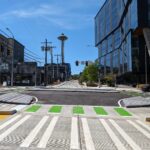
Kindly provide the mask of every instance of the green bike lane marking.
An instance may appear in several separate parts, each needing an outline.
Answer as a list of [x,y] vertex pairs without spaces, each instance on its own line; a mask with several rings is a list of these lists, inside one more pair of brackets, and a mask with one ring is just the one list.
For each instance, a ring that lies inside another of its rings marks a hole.
[[97,115],[107,115],[109,114],[105,111],[104,107],[100,106],[102,107],[93,107],[95,112],[96,112]]
[[79,106],[74,106],[73,109],[73,114],[84,114],[84,110],[83,107]]
[[50,113],[60,113],[62,109],[62,106],[52,106],[49,110]]
[[132,116],[133,115],[123,108],[117,107],[113,109],[121,116],[128,117],[128,116]]
[[42,107],[39,105],[34,105],[30,107],[25,111],[30,112],[36,112]]

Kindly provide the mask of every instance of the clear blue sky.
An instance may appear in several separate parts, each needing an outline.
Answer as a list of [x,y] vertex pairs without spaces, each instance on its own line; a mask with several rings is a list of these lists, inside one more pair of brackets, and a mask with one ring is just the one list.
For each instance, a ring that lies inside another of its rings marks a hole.
[[[105,0],[23,0],[0,0],[0,29],[4,30],[5,32],[9,34],[5,28],[8,27],[11,29],[15,36],[15,38],[29,49],[33,51],[42,58],[44,58],[44,54],[41,50],[41,43],[46,38],[51,42],[57,47],[54,51],[54,54],[60,54],[60,42],[56,39],[61,33],[65,33],[70,39],[65,43],[65,61],[71,63],[72,73],[78,73],[83,70],[84,66],[76,67],[74,62],[77,60],[96,60],[98,51],[94,46],[94,18],[96,14]],[[54,58],[55,63],[57,58]],[[92,45],[89,47],[86,45]]]

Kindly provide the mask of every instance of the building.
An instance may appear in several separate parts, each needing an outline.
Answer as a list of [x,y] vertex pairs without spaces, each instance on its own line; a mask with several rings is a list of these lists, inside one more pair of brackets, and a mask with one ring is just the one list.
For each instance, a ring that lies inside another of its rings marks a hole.
[[24,46],[19,42],[18,41],[11,38],[7,38],[1,34],[0,35],[0,85],[3,84],[4,81],[7,81],[7,84],[10,85],[11,76],[11,72],[12,66],[11,68],[12,60],[12,51],[14,51],[14,73],[15,75],[16,66],[19,64],[24,62]]
[[98,59],[99,57],[100,71],[100,79],[108,75],[116,75],[118,83],[130,84],[145,83],[150,82],[150,0],[106,0],[102,7],[100,9],[95,18],[95,44],[98,49],[99,54]]

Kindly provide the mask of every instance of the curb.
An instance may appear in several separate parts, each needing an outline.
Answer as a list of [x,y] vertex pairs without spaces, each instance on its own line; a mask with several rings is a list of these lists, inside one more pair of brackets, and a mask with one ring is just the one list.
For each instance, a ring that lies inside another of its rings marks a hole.
[[15,110],[11,110],[13,111],[0,111],[0,115],[12,115],[18,112]]

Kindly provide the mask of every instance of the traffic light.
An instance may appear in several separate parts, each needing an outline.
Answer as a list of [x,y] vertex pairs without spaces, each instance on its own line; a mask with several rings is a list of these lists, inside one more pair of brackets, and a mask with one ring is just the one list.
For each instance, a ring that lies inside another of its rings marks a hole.
[[75,62],[76,66],[79,66],[79,61],[77,61]]
[[88,66],[88,61],[87,62],[86,60],[85,65]]

